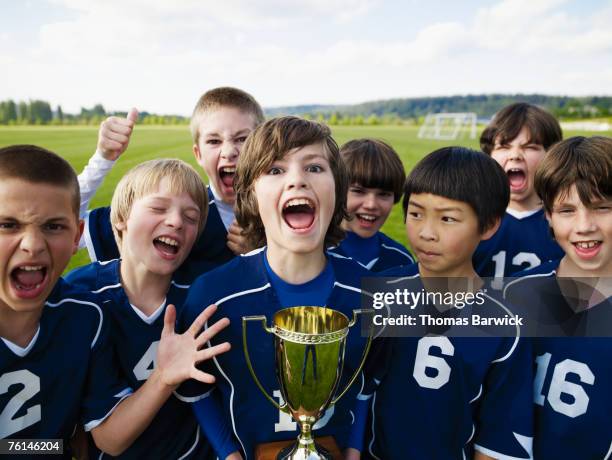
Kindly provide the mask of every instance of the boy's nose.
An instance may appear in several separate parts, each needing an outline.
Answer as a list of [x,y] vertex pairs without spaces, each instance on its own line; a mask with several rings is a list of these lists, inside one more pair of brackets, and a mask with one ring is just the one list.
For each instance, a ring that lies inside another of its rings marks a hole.
[[422,223],[419,233],[419,237],[424,240],[427,241],[435,241],[437,238],[437,234],[433,225],[432,225],[428,222],[426,221]]
[[28,229],[24,234],[21,240],[20,244],[20,248],[24,251],[30,254],[37,254],[43,251],[46,247],[45,240],[43,236],[39,230],[35,229]]
[[290,168],[287,173],[287,187],[291,189],[294,188],[302,188],[307,186],[307,182],[304,173],[301,168]]
[[596,230],[596,226],[592,210],[588,209],[581,209],[577,211],[576,222],[576,229],[578,233],[590,233]]
[[221,157],[225,159],[234,159],[238,154],[238,149],[236,145],[232,142],[224,142],[221,148]]
[[183,218],[180,212],[176,211],[178,212],[169,212],[166,216],[166,223],[167,225],[172,227],[178,229],[182,228],[183,224]]
[[369,209],[373,209],[376,208],[376,198],[375,194],[371,193],[367,193],[365,196],[364,203],[364,207]]

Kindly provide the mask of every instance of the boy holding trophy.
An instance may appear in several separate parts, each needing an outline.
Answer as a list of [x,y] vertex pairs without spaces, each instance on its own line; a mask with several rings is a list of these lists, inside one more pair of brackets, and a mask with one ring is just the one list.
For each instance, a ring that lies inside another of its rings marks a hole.
[[[244,316],[261,315],[268,324],[275,313],[285,308],[306,305],[329,306],[318,310],[327,312],[326,318],[353,317],[353,308],[361,304],[360,280],[370,272],[353,260],[325,252],[325,248],[338,243],[344,235],[340,224],[346,216],[348,177],[337,146],[327,126],[295,117],[271,119],[255,130],[245,144],[237,166],[235,184],[237,198],[236,219],[256,250],[198,278],[191,287],[179,325],[188,325],[206,305],[216,303],[219,317],[229,316],[230,324],[209,346],[225,341],[236,344],[241,342],[243,333],[241,322]],[[287,387],[279,388],[275,373],[281,381],[293,381],[303,388],[309,382],[334,382],[319,402],[324,410],[334,395],[347,386],[349,379],[359,368],[366,342],[357,329],[342,328],[348,335],[344,352],[344,373],[341,361],[329,359],[326,349],[315,343],[304,346],[297,358],[289,361],[288,352],[286,366],[275,367],[273,341],[259,325],[248,323],[245,327],[246,354],[236,346],[206,369],[216,376],[216,392],[209,387],[181,387],[178,393],[192,400],[202,427],[221,458],[240,452],[246,459],[252,459],[258,444],[295,439],[298,432],[298,424],[291,416],[272,405],[260,391],[249,373],[249,354],[260,387],[282,406]],[[354,385],[349,395],[317,416],[312,428],[320,436],[333,435],[340,448],[349,448],[348,434],[353,420],[351,405],[358,390]],[[230,421],[233,431],[220,440],[214,430],[220,421],[197,408],[211,393],[220,399],[220,415]],[[307,406],[314,394],[304,391],[298,405]],[[313,335],[319,335],[320,330],[313,328]]]

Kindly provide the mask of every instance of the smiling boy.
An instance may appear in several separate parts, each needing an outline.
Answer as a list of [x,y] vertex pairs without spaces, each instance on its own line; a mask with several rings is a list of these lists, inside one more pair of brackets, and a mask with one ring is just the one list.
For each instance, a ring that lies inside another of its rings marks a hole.
[[515,103],[501,109],[495,116],[491,123],[483,132],[480,139],[481,149],[499,163],[507,174],[510,186],[510,202],[497,233],[479,245],[474,254],[474,265],[479,276],[500,278],[513,275],[519,271],[535,267],[547,261],[561,258],[563,254],[557,243],[550,236],[549,229],[540,200],[534,188],[534,176],[538,165],[549,148],[562,139],[561,127],[555,117],[539,107],[525,103]]
[[542,265],[525,273],[523,277],[509,283],[504,290],[504,296],[514,302],[527,302],[544,317],[547,312],[559,329],[582,337],[542,336],[534,338],[534,352],[537,371],[534,381],[535,432],[534,443],[535,458],[575,459],[580,458],[609,458],[612,452],[612,432],[609,421],[612,405],[610,390],[612,386],[612,368],[610,361],[612,342],[610,335],[612,304],[612,139],[596,136],[591,138],[573,137],[555,145],[546,155],[535,174],[535,187],[543,202],[553,235],[565,253],[561,260]]
[[[148,161],[137,166],[124,175],[114,192],[111,209],[111,218],[121,258],[102,263],[96,262],[72,271],[65,279],[72,284],[96,293],[103,299],[102,306],[112,319],[112,341],[119,357],[122,375],[133,388],[140,388],[156,367],[156,352],[162,332],[164,312],[169,304],[176,305],[179,313],[189,286],[173,282],[174,273],[182,264],[205,225],[208,206],[206,189],[195,169],[180,160],[163,159]],[[201,435],[190,406],[171,395],[149,427],[120,458],[135,458],[152,457],[152,451],[159,458],[179,457],[188,458],[205,458],[209,452],[209,445]],[[221,349],[229,348],[228,344],[222,344]],[[223,328],[224,320],[216,326]],[[104,458],[97,451],[96,458]]]
[[[366,365],[368,377],[363,399],[370,397],[372,424],[364,447],[369,456],[382,459],[434,458],[439,460],[505,458],[529,459],[531,450],[530,357],[528,344],[517,337],[495,337],[445,336],[439,327],[422,337],[401,337],[386,339],[374,347]],[[384,276],[401,276],[410,279],[414,289],[428,289],[434,284],[445,283],[445,292],[477,293],[485,299],[481,311],[504,314],[507,310],[498,300],[488,295],[472,264],[472,254],[479,242],[495,233],[508,202],[509,194],[506,175],[497,163],[484,154],[461,147],[447,147],[430,153],[417,164],[406,180],[403,203],[407,236],[418,260],[418,265],[391,269],[380,274]],[[444,314],[460,314],[464,305],[454,305]],[[415,306],[425,310],[427,304]]]
[[353,258],[372,271],[377,272],[396,266],[412,264],[414,260],[406,248],[380,231],[395,204],[401,199],[405,173],[401,160],[391,146],[382,141],[373,139],[358,139],[347,142],[340,150],[350,176],[350,185],[347,198],[347,210],[350,217],[342,223],[348,234],[338,247],[331,249],[335,253]]
[[78,425],[83,425],[100,449],[112,455],[119,455],[140,435],[179,383],[189,377],[210,383],[211,377],[196,369],[195,364],[209,357],[210,351],[199,350],[209,336],[197,333],[210,314],[211,309],[199,317],[185,335],[174,334],[175,310],[167,308],[157,355],[157,365],[143,385],[135,392],[119,378],[109,338],[109,321],[99,304],[100,299],[65,282],[59,277],[78,246],[82,225],[78,218],[80,197],[76,175],[68,163],[57,155],[39,147],[28,145],[16,145],[0,149],[0,330],[0,381],[4,390],[0,396],[0,438],[58,438],[64,440],[64,458],[72,458],[68,441]]
[[[325,247],[338,242],[344,235],[340,222],[347,216],[345,208],[348,178],[336,144],[328,128],[318,123],[293,117],[283,117],[268,121],[256,129],[247,141],[241,154],[236,172],[237,220],[254,246],[265,246],[202,276],[191,286],[181,322],[187,325],[210,298],[218,301],[219,314],[229,316],[231,323],[218,339],[238,343],[242,340],[241,317],[263,313],[270,319],[275,312],[285,307],[304,305],[328,306],[352,318],[352,310],[360,305],[360,280],[370,272],[350,259],[326,253]],[[236,348],[216,361],[211,372],[218,376],[217,387],[223,400],[223,415],[231,422],[233,438],[245,458],[252,459],[257,444],[296,438],[298,427],[291,417],[273,407],[260,392],[250,376],[243,352]],[[260,328],[248,328],[249,341],[257,345],[251,348],[251,357],[264,387],[276,398],[281,398],[275,374],[273,339]],[[340,447],[348,447],[348,433],[351,422],[351,397],[347,395],[325,413],[317,424],[316,436],[333,434]],[[356,369],[365,344],[358,331],[352,329],[347,341],[345,374],[349,375]],[[219,421],[209,418],[204,420],[203,430],[207,433]],[[201,388],[200,394],[205,395],[211,388]],[[217,452],[222,458],[230,452]],[[357,389],[352,387],[353,401]]]

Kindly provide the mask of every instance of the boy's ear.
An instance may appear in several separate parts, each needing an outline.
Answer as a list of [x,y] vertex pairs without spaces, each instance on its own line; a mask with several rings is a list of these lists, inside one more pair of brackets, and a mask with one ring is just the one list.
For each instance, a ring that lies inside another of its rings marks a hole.
[[201,153],[199,147],[197,143],[194,143],[192,149],[197,162],[200,163],[201,159]]
[[125,222],[121,221],[118,222],[114,224],[116,230],[121,232],[125,230],[126,228],[127,227]]
[[481,234],[481,240],[487,240],[491,238],[497,231],[498,230],[501,223],[501,218],[497,218],[494,223]]
[[73,241],[73,249],[72,253],[73,255],[78,251],[79,247],[79,243],[84,230],[84,220],[79,218],[78,222],[77,231],[75,234],[75,238]]

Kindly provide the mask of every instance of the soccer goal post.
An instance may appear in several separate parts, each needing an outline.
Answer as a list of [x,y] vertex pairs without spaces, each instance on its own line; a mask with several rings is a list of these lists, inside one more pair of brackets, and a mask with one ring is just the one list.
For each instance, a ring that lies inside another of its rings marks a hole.
[[449,140],[455,140],[468,135],[471,139],[475,139],[477,134],[477,118],[476,113],[469,112],[463,113],[429,113],[425,118],[424,122],[421,126],[418,133],[418,138],[426,139]]

